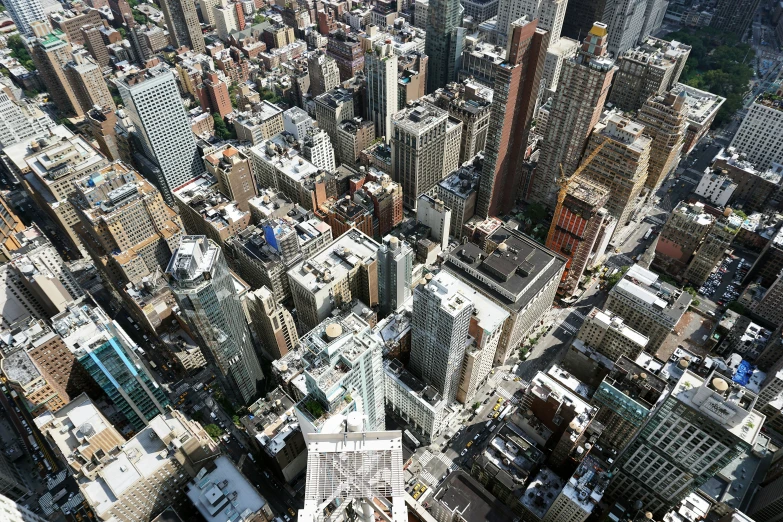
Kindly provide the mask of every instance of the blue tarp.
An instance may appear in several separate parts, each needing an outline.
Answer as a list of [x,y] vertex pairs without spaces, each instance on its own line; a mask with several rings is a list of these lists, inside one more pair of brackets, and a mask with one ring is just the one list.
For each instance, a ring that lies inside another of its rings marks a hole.
[[751,364],[744,360],[742,360],[739,365],[732,378],[733,382],[746,386],[748,383],[755,369]]

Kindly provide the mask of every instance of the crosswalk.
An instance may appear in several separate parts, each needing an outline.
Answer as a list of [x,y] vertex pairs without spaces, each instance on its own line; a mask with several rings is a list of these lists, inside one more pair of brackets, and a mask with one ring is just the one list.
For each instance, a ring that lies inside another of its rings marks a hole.
[[572,325],[564,321],[564,322],[559,325],[559,327],[563,328],[565,330],[570,333],[575,334],[578,332],[579,328]]
[[502,397],[507,400],[511,400],[513,396],[509,391],[502,387],[498,387],[495,391]]
[[448,473],[452,472],[458,469],[458,465],[443,453],[433,453],[429,451],[425,451],[425,453],[418,459],[422,469],[420,473],[421,478],[430,485],[435,485],[439,483],[439,478],[435,476],[429,471],[425,469],[426,465],[434,459],[438,460],[446,466],[448,470]]
[[583,321],[586,319],[586,315],[578,310],[579,309],[572,309],[570,313],[574,315],[578,318]]
[[662,225],[666,222],[664,220],[659,218],[656,216],[647,216],[646,219],[648,221],[658,225]]
[[428,471],[426,470],[422,470],[421,474],[420,472],[420,477],[426,482],[430,485],[433,486],[437,484],[438,483],[438,479]]

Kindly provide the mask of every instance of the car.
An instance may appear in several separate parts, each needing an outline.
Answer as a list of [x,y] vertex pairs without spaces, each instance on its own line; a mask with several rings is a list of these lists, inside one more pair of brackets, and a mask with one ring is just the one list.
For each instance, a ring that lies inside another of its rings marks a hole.
[[427,486],[426,485],[422,485],[421,489],[421,493],[425,492],[427,490]]
[[710,310],[706,312],[708,313],[707,314],[714,317],[716,315],[714,311]]
[[500,404],[496,404],[493,408],[493,411],[498,411],[500,407]]
[[414,486],[414,491],[419,491],[421,487],[421,485],[422,484],[418,483]]
[[501,412],[495,412],[492,417],[494,419],[498,418],[498,417],[500,413]]
[[461,453],[460,454],[461,456],[465,456],[468,450],[467,449],[463,449]]
[[499,404],[502,404],[504,400],[502,397],[499,397],[496,402]]
[[726,303],[724,301],[720,300],[718,302],[717,300],[717,304],[720,306],[722,306]]
[[290,517],[286,514],[284,514],[283,517],[285,522],[290,522]]
[[296,515],[295,511],[290,507],[288,509],[288,513],[293,517],[297,516]]
[[415,494],[414,492],[413,498],[417,500],[421,495],[421,493],[420,492],[416,492]]
[[472,446],[473,445],[473,441],[471,440],[472,441],[468,441],[467,445],[466,443],[466,448],[468,448]]

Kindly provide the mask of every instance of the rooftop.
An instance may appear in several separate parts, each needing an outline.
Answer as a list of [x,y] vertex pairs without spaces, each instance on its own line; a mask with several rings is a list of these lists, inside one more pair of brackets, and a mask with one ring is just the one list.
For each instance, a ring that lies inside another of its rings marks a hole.
[[690,123],[694,123],[698,125],[705,125],[717,112],[726,99],[720,96],[685,85],[677,82],[670,92],[675,95],[684,91],[687,95],[686,101],[688,108],[688,114],[687,118]]
[[497,499],[466,472],[460,470],[450,473],[434,495],[434,499],[450,511],[458,511],[464,520],[471,521],[504,522],[514,519],[514,515]]
[[295,403],[282,389],[278,387],[248,407],[248,414],[240,420],[250,435],[255,437],[258,443],[270,456],[274,456],[285,447],[287,437],[299,430],[299,424],[294,412]]
[[588,317],[592,319],[596,323],[600,324],[605,329],[612,329],[632,343],[643,348],[646,346],[649,340],[646,336],[624,324],[623,318],[615,314],[608,310],[603,311],[595,307],[589,312]]
[[582,176],[578,176],[570,180],[568,185],[567,194],[572,197],[587,204],[592,207],[601,207],[606,204],[609,195],[609,191],[603,184],[598,183],[587,177]]
[[420,101],[410,103],[403,109],[392,116],[392,125],[409,134],[420,135],[445,122],[449,119],[448,112],[424,101]]
[[579,506],[584,512],[591,513],[595,507],[601,500],[610,480],[610,474],[605,471],[601,462],[588,454],[582,461],[577,469],[562,490],[562,494],[569,498],[569,500]]
[[227,456],[220,456],[214,462],[214,469],[205,473],[206,467],[202,470],[193,482],[188,485],[187,496],[202,516],[207,522],[221,522],[245,519],[262,509],[267,502]]
[[421,380],[405,368],[401,361],[395,359],[385,361],[384,366],[387,378],[393,379],[402,385],[403,388],[408,390],[410,394],[418,399],[422,406],[429,410],[434,411],[442,409],[447,405],[438,391],[438,390]]
[[565,485],[564,481],[548,468],[542,467],[536,476],[530,482],[520,500],[524,506],[540,519],[542,519],[551,506],[555,499],[560,493]]
[[689,294],[667,283],[659,281],[659,276],[635,263],[628,271],[622,280],[617,283],[611,292],[623,295],[637,303],[666,317],[673,327],[686,311],[692,299]]

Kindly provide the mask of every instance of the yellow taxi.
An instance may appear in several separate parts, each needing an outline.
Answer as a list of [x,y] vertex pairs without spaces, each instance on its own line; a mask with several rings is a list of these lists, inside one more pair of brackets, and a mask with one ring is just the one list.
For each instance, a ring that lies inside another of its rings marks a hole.
[[466,444],[466,448],[468,448],[472,446],[473,442],[472,440],[470,441]]
[[498,411],[500,407],[500,404],[496,404],[493,408],[493,411]]
[[499,412],[495,412],[493,415],[493,419],[498,417],[499,416]]
[[501,397],[499,397],[496,402],[499,404],[502,404],[504,401],[505,400]]
[[421,485],[422,484],[418,483],[414,486],[414,491],[419,491],[421,487]]

